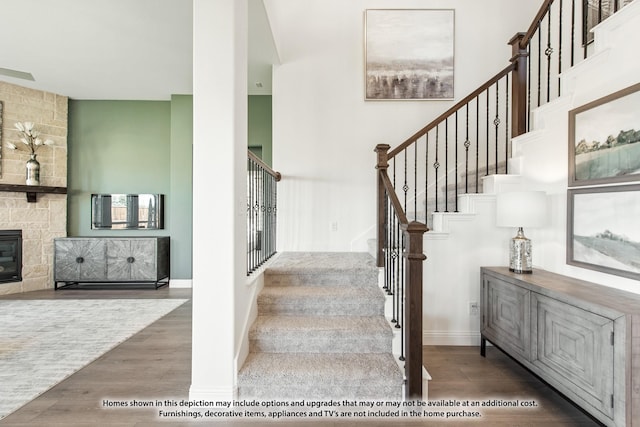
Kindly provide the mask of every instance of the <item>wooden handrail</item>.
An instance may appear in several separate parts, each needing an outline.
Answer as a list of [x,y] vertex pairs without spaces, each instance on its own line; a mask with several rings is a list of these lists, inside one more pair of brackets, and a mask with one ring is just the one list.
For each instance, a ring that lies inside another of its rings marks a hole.
[[385,189],[392,204],[394,209],[393,209],[400,224],[405,226],[409,224],[408,220],[400,202],[398,198],[392,183],[389,178],[386,170],[379,170],[380,177]]
[[452,115],[458,110],[482,93],[503,77],[514,70],[516,66],[514,62],[510,64],[474,91],[446,111],[430,123],[410,137],[404,142],[389,152],[388,158],[393,158],[418,139],[433,129],[446,118]]
[[537,14],[531,24],[529,28],[526,32],[524,37],[520,41],[520,46],[523,50],[526,48],[536,32],[539,25],[546,15],[554,0],[545,0],[541,6]]
[[249,150],[248,151],[248,157],[257,164],[268,173],[274,177],[277,182],[281,181],[282,176],[279,172],[275,171],[270,167],[261,159]]

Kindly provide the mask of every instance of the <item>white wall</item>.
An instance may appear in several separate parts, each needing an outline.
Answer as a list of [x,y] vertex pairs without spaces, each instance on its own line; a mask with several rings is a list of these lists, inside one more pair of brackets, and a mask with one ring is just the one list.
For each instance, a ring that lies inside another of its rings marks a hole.
[[514,140],[514,154],[523,166],[521,171],[527,185],[532,188],[544,190],[549,194],[553,221],[548,228],[533,231],[530,237],[536,240],[539,254],[537,261],[542,268],[559,273],[640,294],[640,285],[639,281],[572,266],[566,264],[566,234],[568,171],[568,116],[570,110],[634,84],[640,81],[640,60],[634,47],[640,42],[640,35],[637,30],[640,20],[640,2],[634,2],[597,27],[595,37],[595,53],[563,76],[563,97],[538,110],[534,117],[536,132]]
[[[538,229],[526,229],[525,233],[532,240],[534,271],[539,268],[640,294],[639,281],[572,266],[566,265],[566,229],[568,173],[568,118],[569,110],[639,82],[640,61],[632,50],[640,40],[637,29],[640,24],[640,3],[633,3],[600,26],[596,35],[597,48],[602,50],[563,75],[563,90],[564,96],[536,110],[534,116],[534,131],[515,139],[513,146],[515,156],[510,171],[522,173],[519,178],[500,176],[495,178],[495,185],[484,187],[498,192],[521,188],[546,191],[548,195],[550,223],[545,227]],[[493,195],[469,195],[462,198],[471,202],[467,211],[467,203],[463,203],[463,212],[473,211],[478,215],[439,214],[447,219],[444,229],[448,234],[429,233],[425,238],[425,252],[428,256],[424,270],[424,329],[423,342],[428,345],[477,345],[479,341],[479,317],[469,314],[469,302],[480,300],[480,265],[507,265],[509,239],[515,234],[515,230],[495,226],[495,201]],[[608,31],[620,26],[620,31]]]
[[525,31],[542,1],[515,2],[511,0],[489,0],[480,2],[469,0],[365,0],[353,1],[331,0],[264,0],[282,64],[273,69],[273,167],[284,175],[279,187],[278,250],[366,250],[366,237],[372,236],[375,217],[375,144],[384,143],[396,146],[452,105],[454,101],[364,101],[364,10],[385,8],[455,9],[455,98],[460,99],[507,65],[510,54],[509,40],[517,31]]

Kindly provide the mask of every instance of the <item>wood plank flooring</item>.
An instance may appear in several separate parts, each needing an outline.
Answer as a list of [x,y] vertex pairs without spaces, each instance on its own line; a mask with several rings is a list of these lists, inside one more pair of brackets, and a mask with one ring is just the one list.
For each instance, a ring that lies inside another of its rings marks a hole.
[[[505,426],[597,426],[597,423],[498,350],[488,346],[486,359],[479,356],[479,347],[424,347],[424,360],[433,379],[429,385],[430,400],[453,399],[460,401],[533,400],[538,404],[537,408],[481,408],[482,417],[476,420],[462,419],[447,421],[440,419],[406,420],[374,419],[337,421],[330,419],[311,421],[290,420],[282,422],[264,422],[257,420],[199,422],[160,420],[153,409],[105,408],[102,400],[141,400],[188,399],[188,392],[191,381],[191,302],[189,301],[21,408],[0,421],[0,426],[142,426],[163,425],[180,426],[193,424],[237,427],[263,425],[343,426],[352,425],[372,426],[461,425]],[[158,290],[81,290],[41,291],[0,297],[8,299],[191,298],[190,290],[162,288]]]

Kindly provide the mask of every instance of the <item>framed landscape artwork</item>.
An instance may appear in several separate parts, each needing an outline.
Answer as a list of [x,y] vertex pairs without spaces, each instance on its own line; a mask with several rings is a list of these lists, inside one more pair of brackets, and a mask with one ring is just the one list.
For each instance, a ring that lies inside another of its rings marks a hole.
[[640,280],[640,228],[637,223],[640,216],[640,184],[628,185],[572,189],[568,190],[567,258],[568,264],[634,279]]
[[388,9],[365,10],[365,100],[419,100],[454,99],[454,10]]
[[640,83],[632,86],[569,111],[569,187],[577,186],[635,181],[640,181],[640,116],[637,112],[640,108]]

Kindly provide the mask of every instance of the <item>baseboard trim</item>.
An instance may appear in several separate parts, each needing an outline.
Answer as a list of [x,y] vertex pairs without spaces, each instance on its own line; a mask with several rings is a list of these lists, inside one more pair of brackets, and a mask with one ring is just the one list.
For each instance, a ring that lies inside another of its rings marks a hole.
[[192,279],[170,279],[169,284],[170,288],[192,288]]
[[423,345],[437,345],[460,346],[480,346],[480,333],[473,331],[423,331]]

